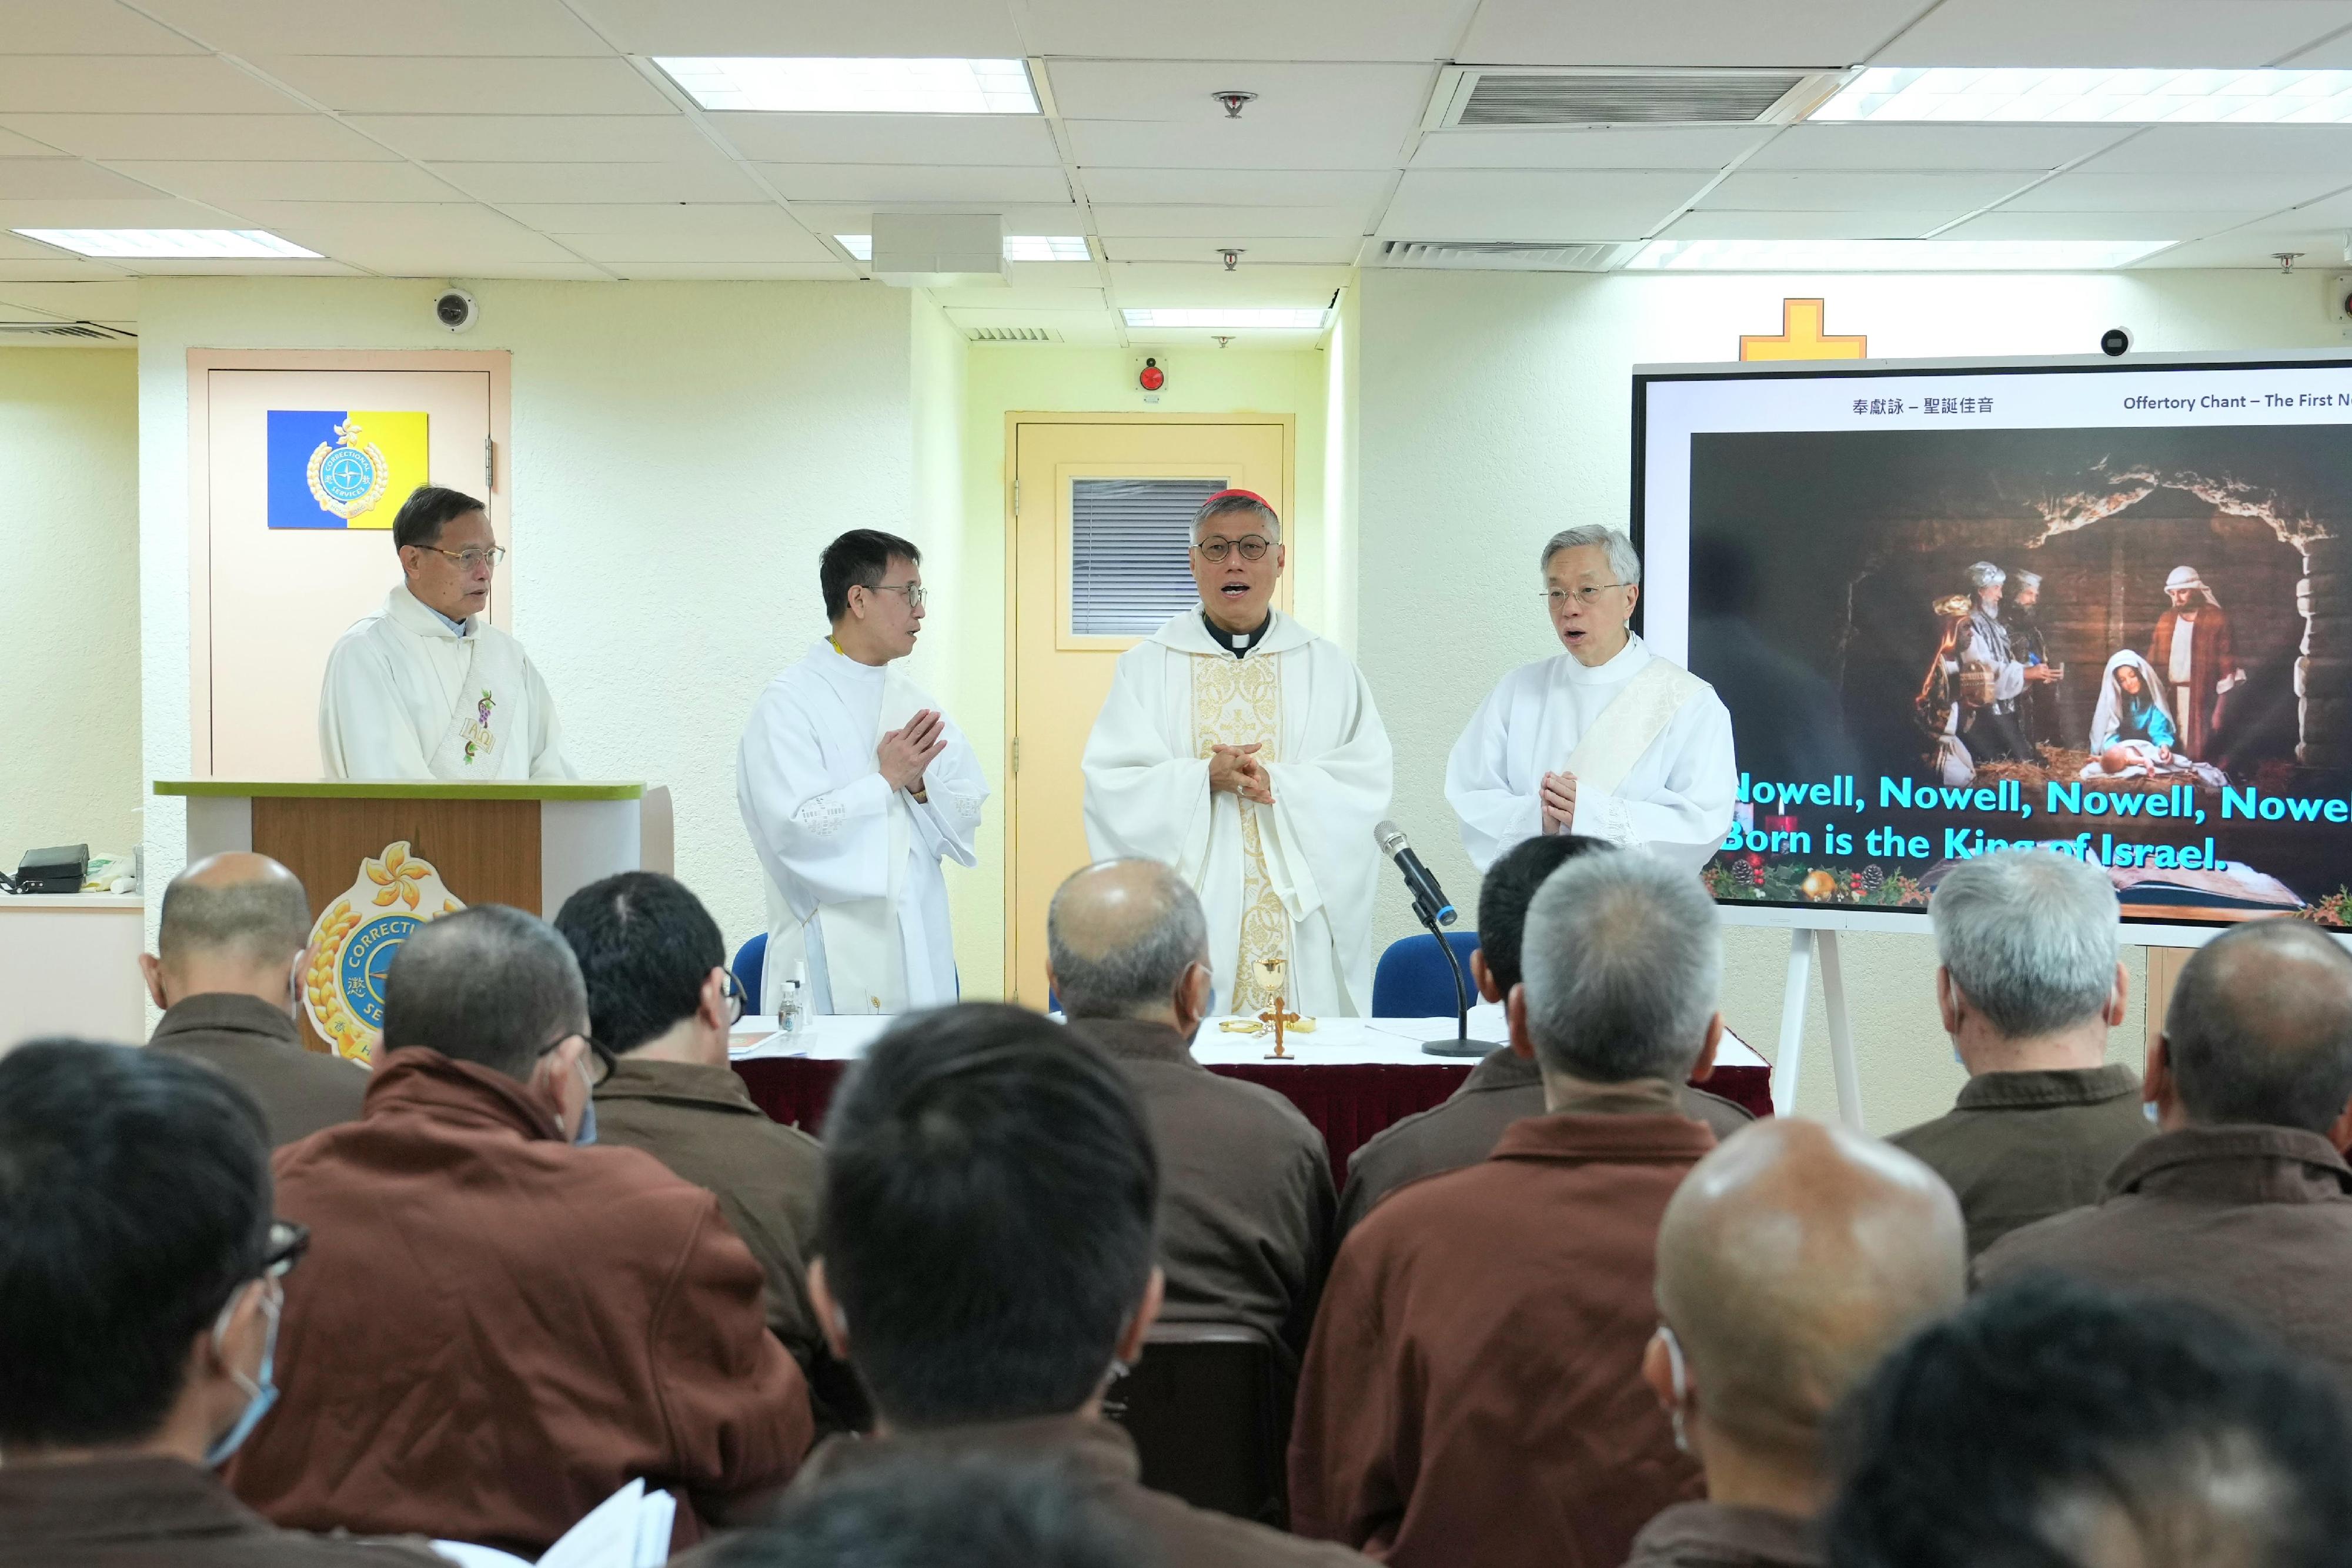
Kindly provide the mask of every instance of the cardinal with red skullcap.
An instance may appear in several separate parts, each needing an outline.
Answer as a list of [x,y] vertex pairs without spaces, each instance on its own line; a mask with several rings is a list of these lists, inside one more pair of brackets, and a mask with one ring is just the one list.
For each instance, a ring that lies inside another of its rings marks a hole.
[[1189,561],[1201,600],[1118,657],[1112,685],[1084,751],[1085,826],[1097,858],[1143,857],[1171,864],[1197,892],[1206,917],[1218,1006],[1225,1012],[1253,1017],[1282,998],[1288,1009],[1308,1016],[1362,1016],[1370,1013],[1371,916],[1380,867],[1373,830],[1391,806],[1392,748],[1363,677],[1347,653],[1272,606],[1286,558],[1276,513],[1260,495],[1226,489],[1206,498],[1195,515]]

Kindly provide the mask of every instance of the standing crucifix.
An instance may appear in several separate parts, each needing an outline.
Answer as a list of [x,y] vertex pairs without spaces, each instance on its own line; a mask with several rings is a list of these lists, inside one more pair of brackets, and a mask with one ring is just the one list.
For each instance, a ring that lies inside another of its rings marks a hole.
[[1259,1022],[1272,1024],[1276,1048],[1266,1060],[1288,1060],[1284,1043],[1286,1025],[1300,1020],[1301,1015],[1287,1010],[1282,985],[1282,973],[1286,961],[1281,957],[1267,957],[1257,960],[1255,966],[1256,977],[1263,988],[1275,993],[1271,1009],[1256,1016]]

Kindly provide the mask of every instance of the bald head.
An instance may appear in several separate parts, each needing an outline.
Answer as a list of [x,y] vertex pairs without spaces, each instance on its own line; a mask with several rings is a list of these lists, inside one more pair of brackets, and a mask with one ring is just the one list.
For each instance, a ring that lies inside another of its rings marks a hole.
[[1857,1133],[1795,1118],[1775,1118],[1744,1128],[1696,1165],[1669,1204],[1659,1232],[1656,1284],[1660,1311],[1683,1347],[1707,1425],[1748,1448],[1811,1457],[1818,1452],[1822,1423],[1832,1409],[1909,1330],[1961,1302],[1966,1286],[1965,1228],[1957,1201],[1941,1179],[1916,1158]]
[[1126,859],[1100,862],[1071,875],[1056,892],[1048,913],[1049,966],[1065,1014],[1071,1019],[1146,1017],[1166,1008],[1190,966],[1209,962],[1205,919],[1195,894],[1169,866],[1147,859]]
[[308,897],[300,882],[284,866],[266,856],[247,852],[215,854],[190,866],[166,886],[160,914],[156,955],[142,959],[150,989],[159,1006],[167,1008],[190,996],[228,993],[252,995],[279,1006],[290,1006],[293,966],[309,943],[311,921]]
[[2234,926],[2203,946],[2182,967],[2165,1020],[2166,1051],[2180,1109],[2192,1124],[2246,1124],[2294,1127],[2324,1134],[2342,1116],[2352,1095],[2352,957],[2315,926],[2295,919],[2269,919]]

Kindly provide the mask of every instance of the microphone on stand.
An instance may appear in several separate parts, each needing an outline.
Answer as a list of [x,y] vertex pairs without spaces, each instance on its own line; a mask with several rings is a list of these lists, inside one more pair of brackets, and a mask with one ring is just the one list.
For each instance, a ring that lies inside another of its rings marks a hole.
[[1436,941],[1451,970],[1457,1004],[1455,1038],[1423,1042],[1423,1053],[1449,1057],[1483,1057],[1495,1048],[1492,1042],[1471,1040],[1467,1034],[1467,1016],[1470,1006],[1469,991],[1459,957],[1443,928],[1454,923],[1458,914],[1411,846],[1404,833],[1392,820],[1382,820],[1375,829],[1376,843],[1398,866],[1412,894],[1415,915]]

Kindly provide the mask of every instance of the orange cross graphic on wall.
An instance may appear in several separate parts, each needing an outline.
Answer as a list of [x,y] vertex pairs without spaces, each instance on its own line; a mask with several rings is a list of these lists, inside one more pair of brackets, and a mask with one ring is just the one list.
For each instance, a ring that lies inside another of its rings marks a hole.
[[1864,335],[1824,335],[1825,301],[1819,298],[1783,298],[1783,329],[1778,336],[1741,335],[1739,358],[1743,361],[1789,361],[1867,358]]

